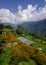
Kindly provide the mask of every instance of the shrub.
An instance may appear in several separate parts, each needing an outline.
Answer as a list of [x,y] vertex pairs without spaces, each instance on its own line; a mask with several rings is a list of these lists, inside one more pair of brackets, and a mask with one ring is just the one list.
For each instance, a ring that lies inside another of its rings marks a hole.
[[[39,65],[39,64],[42,65],[46,65],[46,56],[42,54],[41,53],[37,48],[33,48],[32,46],[28,46],[27,44],[23,43],[19,45],[18,45],[13,48],[12,54],[12,58],[10,62],[13,63],[11,62],[15,63],[18,63],[22,61],[30,61],[28,60],[32,59]],[[15,64],[14,63],[14,65],[15,65]]]

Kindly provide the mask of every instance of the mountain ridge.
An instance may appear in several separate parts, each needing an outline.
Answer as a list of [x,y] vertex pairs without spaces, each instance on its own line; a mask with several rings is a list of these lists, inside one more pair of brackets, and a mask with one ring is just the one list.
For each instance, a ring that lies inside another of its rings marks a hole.
[[31,33],[33,33],[37,30],[38,30],[43,34],[41,35],[46,35],[46,18],[45,20],[34,22],[26,22],[19,24],[15,24],[7,23],[3,23],[1,24],[8,25],[9,25],[13,27],[14,30],[17,26],[18,25],[22,25],[20,26],[24,27],[25,31],[28,29]]
[[25,22],[20,26],[22,26],[26,29],[24,30],[28,29],[30,32],[36,32],[34,31],[38,30],[43,34],[41,35],[46,35],[46,19],[41,21],[35,22]]

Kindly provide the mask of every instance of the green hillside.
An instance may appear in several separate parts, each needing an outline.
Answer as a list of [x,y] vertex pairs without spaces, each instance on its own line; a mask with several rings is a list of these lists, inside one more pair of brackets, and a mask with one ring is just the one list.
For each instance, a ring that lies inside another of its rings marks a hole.
[[[17,29],[13,31],[13,29],[9,26],[8,28],[7,26],[5,27],[1,30],[5,30],[3,31],[7,33],[0,34],[0,65],[46,65],[46,37],[39,37],[35,35],[35,36],[31,34],[25,32],[23,27],[19,26],[20,27],[16,28]],[[27,44],[19,41],[18,38],[19,37],[23,37],[33,42],[35,43],[31,45],[29,45]],[[10,28],[9,29],[9,27],[10,27]],[[39,34],[38,33],[38,35],[39,35]]]

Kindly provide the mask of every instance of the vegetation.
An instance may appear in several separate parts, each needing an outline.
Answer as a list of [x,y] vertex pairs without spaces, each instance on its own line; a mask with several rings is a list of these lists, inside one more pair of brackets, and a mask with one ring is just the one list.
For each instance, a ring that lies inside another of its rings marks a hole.
[[[22,26],[18,25],[18,27],[13,31],[13,28],[11,26],[5,26],[5,28],[3,27],[1,31],[2,32],[2,30],[5,30],[5,32],[8,31],[7,33],[4,34],[0,34],[0,65],[46,65],[46,37],[42,37],[40,36],[40,32],[39,31],[36,32],[36,34],[28,32],[28,33],[26,32]],[[18,41],[18,39],[17,39],[20,36],[27,38],[28,40],[30,40],[34,42],[34,44],[32,46],[31,45],[30,46],[22,42]],[[12,30],[11,32],[9,30]],[[13,32],[12,31],[13,31]]]
[[24,28],[20,25],[18,25],[16,31],[16,33],[20,35],[24,33]]
[[7,47],[3,47],[3,51],[0,56],[0,65],[8,65],[9,61],[10,61],[11,53],[11,48]]
[[10,61],[9,65],[13,65],[11,64],[16,65],[19,63],[23,61],[29,62],[30,60],[34,60],[37,64],[37,65],[41,64],[39,65],[46,65],[46,56],[40,52],[37,48],[34,48],[31,46],[26,45],[28,44],[22,43],[21,44],[14,47],[12,53],[11,61]]
[[26,62],[24,61],[19,63],[18,65],[36,65],[36,63],[32,60],[28,62]]

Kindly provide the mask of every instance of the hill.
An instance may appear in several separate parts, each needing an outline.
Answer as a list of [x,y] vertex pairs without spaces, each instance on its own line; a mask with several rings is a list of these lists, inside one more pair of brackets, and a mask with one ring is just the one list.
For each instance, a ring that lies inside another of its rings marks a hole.
[[[14,36],[12,33],[9,33],[9,34],[2,34],[1,36],[2,36],[2,44],[3,42],[6,42],[4,43],[5,44],[0,47],[0,51],[1,51],[0,58],[1,58],[0,60],[1,62],[0,65],[26,65],[27,64],[27,65],[46,65],[46,55],[42,51],[40,51],[38,47],[30,46],[28,44],[25,44],[25,43],[21,42],[17,39],[17,37]],[[30,36],[31,37],[31,36]],[[31,38],[30,38],[31,39]],[[40,42],[41,43],[41,42]],[[17,44],[16,44],[17,43]],[[38,45],[38,44],[37,44]],[[42,45],[42,44],[41,45]]]
[[[44,36],[45,34],[46,36],[46,18],[45,20],[34,22],[25,22],[21,24],[18,25],[20,25],[24,27],[25,31],[27,31],[27,30],[32,33],[35,33],[36,30],[38,30],[42,33],[40,34]],[[8,25],[12,27],[13,29],[17,29],[16,28],[18,24],[14,24],[7,23],[3,23],[3,25],[7,26]]]
[[36,32],[34,31],[39,30],[40,31],[42,35],[46,35],[46,20],[42,20],[44,21],[32,22],[25,22],[22,24],[21,25],[26,29],[24,30],[29,30],[31,32]]

